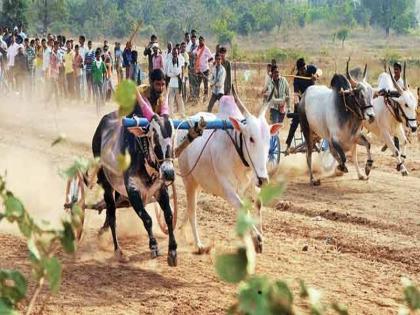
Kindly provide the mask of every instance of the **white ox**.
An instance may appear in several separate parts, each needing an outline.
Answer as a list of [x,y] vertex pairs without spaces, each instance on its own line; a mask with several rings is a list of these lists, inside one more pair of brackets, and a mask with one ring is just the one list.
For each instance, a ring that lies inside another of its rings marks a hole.
[[[397,160],[397,168],[403,176],[409,175],[404,163],[406,156],[406,149],[407,139],[403,124],[411,129],[412,132],[415,132],[417,128],[417,115],[416,111],[418,104],[414,93],[411,92],[406,81],[406,64],[404,64],[403,75],[404,87],[402,87],[396,82],[389,69],[389,74],[385,72],[379,75],[378,82],[379,96],[375,98],[373,103],[376,119],[374,122],[365,122],[364,125],[368,130],[384,141],[388,148],[390,148]],[[393,139],[394,135],[398,137],[401,148],[400,151],[395,145]]]
[[[331,88],[324,86],[315,85],[308,88],[304,94],[299,105],[299,109],[302,129],[307,145],[307,160],[310,176],[310,183],[313,185],[320,185],[320,180],[314,178],[311,165],[313,145],[317,136],[328,141],[329,147],[331,153],[339,164],[337,169],[342,172],[348,172],[346,165],[346,152],[352,152],[353,159],[359,179],[366,179],[359,169],[357,158],[356,143],[366,147],[368,155],[368,159],[365,170],[366,175],[368,176],[373,162],[371,158],[370,149],[370,145],[366,138],[361,134],[362,122],[365,119],[372,121],[376,118],[372,107],[373,95],[373,89],[366,83],[365,79],[359,82],[354,80],[348,71],[349,61],[347,61],[346,77],[342,75],[336,74],[332,77]],[[367,65],[364,72],[364,78],[366,77]]]
[[[207,251],[199,237],[196,210],[198,195],[202,191],[221,197],[230,203],[235,209],[239,209],[243,203],[241,197],[250,185],[253,178],[255,185],[259,187],[268,181],[267,163],[269,150],[270,134],[276,134],[281,124],[268,125],[265,116],[266,107],[262,109],[257,117],[250,113],[237,97],[233,89],[234,96],[223,96],[220,101],[220,109],[217,115],[209,113],[197,113],[197,117],[203,117],[207,120],[217,119],[229,119],[235,130],[205,130],[202,136],[198,138],[186,148],[179,158],[179,166],[186,190],[188,218],[191,225],[195,242],[199,253],[203,253]],[[257,253],[262,251],[261,212],[259,207],[260,228],[254,227]]]

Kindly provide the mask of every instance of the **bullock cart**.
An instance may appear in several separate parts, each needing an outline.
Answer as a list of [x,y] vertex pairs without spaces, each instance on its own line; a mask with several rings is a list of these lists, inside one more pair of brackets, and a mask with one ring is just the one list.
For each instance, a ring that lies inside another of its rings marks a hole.
[[[67,211],[72,211],[75,205],[79,206],[83,213],[87,210],[93,210],[100,213],[107,208],[104,200],[91,204],[86,201],[87,192],[93,188],[94,183],[90,178],[95,177],[96,170],[93,170],[93,176],[78,171],[73,177],[68,179],[66,188],[64,208]],[[270,146],[268,159],[270,164],[278,165],[280,161],[280,140],[277,134],[270,138]],[[206,129],[220,129],[224,130],[233,129],[232,123],[228,120],[214,120],[206,121]],[[178,209],[177,196],[177,192],[174,184],[170,186],[169,192],[171,203],[171,208],[173,212],[174,228],[176,225]],[[143,127],[147,127],[149,123],[146,118],[123,118],[123,125],[126,127],[132,127],[136,126]],[[187,120],[173,120],[174,129],[188,129],[197,121],[185,119]],[[158,224],[163,233],[167,234],[167,229],[160,210],[155,205],[155,211]],[[126,208],[130,206],[128,199],[124,196],[118,195],[115,201],[116,208]],[[76,237],[79,242],[82,237],[84,222],[84,215],[82,215],[81,223],[76,232]],[[142,196],[146,200],[148,196]],[[154,200],[149,201],[154,202]]]

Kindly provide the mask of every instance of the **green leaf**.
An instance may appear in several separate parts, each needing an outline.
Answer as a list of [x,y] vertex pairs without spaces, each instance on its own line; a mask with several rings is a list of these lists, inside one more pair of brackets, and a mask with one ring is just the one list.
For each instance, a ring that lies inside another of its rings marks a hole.
[[240,210],[239,209],[238,216],[236,223],[236,231],[237,235],[241,237],[246,233],[251,230],[256,222],[251,216],[248,211]]
[[13,305],[9,300],[4,297],[0,297],[0,314],[5,315],[17,315],[20,313],[16,311],[15,311],[13,307]]
[[20,230],[23,235],[27,238],[31,237],[32,234],[36,228],[36,227],[31,217],[25,212],[22,218],[18,221],[18,225]]
[[274,314],[293,314],[292,308],[293,304],[293,295],[291,291],[286,283],[282,281],[276,281],[271,287],[269,297],[270,297],[271,311]]
[[337,303],[334,303],[331,305],[333,310],[337,312],[340,315],[348,315],[349,313],[347,307],[345,305]]
[[118,111],[120,116],[126,116],[132,112],[135,105],[136,95],[136,86],[134,82],[130,80],[123,80],[117,87],[114,96],[115,101],[118,103],[119,107]]
[[414,311],[415,310],[419,310],[420,308],[420,292],[418,288],[410,281],[410,285],[405,285],[404,290],[404,295],[405,301],[410,310]]
[[56,257],[52,257],[43,261],[43,265],[45,269],[46,273],[46,277],[48,281],[50,290],[54,293],[57,293],[60,287],[61,281],[62,268],[60,263]]
[[75,239],[74,232],[72,226],[70,222],[63,222],[64,229],[61,233],[60,241],[64,249],[67,253],[73,253],[75,250]]
[[41,258],[41,256],[39,251],[33,238],[30,238],[28,241],[27,245],[28,247],[30,260],[35,263],[36,262],[38,262]]
[[243,248],[239,248],[236,254],[226,254],[218,255],[216,258],[215,268],[220,278],[225,281],[231,283],[237,283],[246,278],[247,274],[247,261],[246,250]]
[[269,184],[263,187],[260,192],[259,196],[261,199],[263,205],[266,205],[276,198],[280,197],[284,190],[284,184],[282,183],[275,183],[273,184]]
[[81,226],[84,215],[83,211],[82,210],[79,205],[75,204],[74,204],[72,208],[71,215],[71,222],[74,228],[78,228]]
[[87,159],[81,157],[77,157],[73,164],[69,167],[60,173],[65,178],[72,178],[76,176],[79,172],[81,173],[85,173],[89,168],[92,164],[93,162]]
[[8,194],[4,203],[5,203],[5,216],[16,217],[20,218],[24,213],[25,212],[23,204],[16,198],[11,194]]
[[309,296],[307,288],[305,282],[303,280],[299,280],[300,292],[299,294],[301,298],[307,298]]
[[270,283],[267,277],[263,276],[256,276],[249,279],[242,285],[241,285],[238,298],[239,302],[239,311],[245,314],[256,315],[261,315],[272,314],[271,310],[269,297],[270,287]]
[[128,151],[128,149],[127,148],[124,154],[118,154],[117,159],[117,163],[119,171],[123,172],[128,169],[131,163],[131,156]]
[[23,275],[19,272],[14,270],[0,270],[0,296],[8,299],[14,304],[15,304],[25,297],[27,290],[27,282]]

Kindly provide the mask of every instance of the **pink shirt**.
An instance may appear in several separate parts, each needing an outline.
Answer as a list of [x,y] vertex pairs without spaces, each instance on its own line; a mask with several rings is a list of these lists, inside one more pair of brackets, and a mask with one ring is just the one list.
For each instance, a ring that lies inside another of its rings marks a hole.
[[[200,72],[204,72],[208,70],[209,70],[208,61],[209,59],[213,58],[212,54],[210,50],[207,46],[204,46],[204,48],[197,47],[194,51],[193,54],[197,56],[195,57],[200,59],[198,61],[199,63],[199,68]],[[200,51],[201,49],[205,49],[204,50],[201,54]]]
[[154,113],[151,105],[148,99],[144,97],[139,93],[138,94],[138,100],[144,117],[150,122],[153,116],[153,115],[157,114],[160,116],[164,115],[168,115],[168,117],[170,113],[168,103],[168,94],[166,97],[161,107],[161,109],[159,113]]
[[153,70],[157,69],[161,69],[163,72],[164,67],[163,58],[161,54],[157,54],[159,55],[154,55],[152,56],[152,60]]

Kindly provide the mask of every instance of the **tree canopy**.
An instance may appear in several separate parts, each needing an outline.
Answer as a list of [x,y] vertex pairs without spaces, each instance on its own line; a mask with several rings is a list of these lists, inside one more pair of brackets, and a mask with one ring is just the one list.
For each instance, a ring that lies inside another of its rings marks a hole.
[[156,0],[98,0],[94,1],[82,0],[3,0],[0,15],[0,23],[10,26],[25,24],[31,33],[64,32],[76,34],[85,34],[90,37],[106,36],[118,38],[128,36],[134,24],[139,21],[143,22],[142,33],[158,33],[167,40],[179,39],[179,34],[193,28],[207,35],[215,35],[223,42],[230,42],[235,35],[245,35],[263,31],[271,31],[284,26],[304,27],[305,25],[317,22],[324,22],[333,26],[350,28],[356,25],[381,27],[388,34],[392,30],[398,33],[403,33],[417,27],[415,0],[308,0],[304,1],[290,0],[214,0],[188,1],[174,0],[170,1]]

